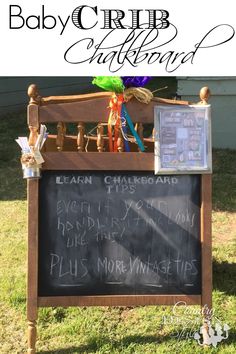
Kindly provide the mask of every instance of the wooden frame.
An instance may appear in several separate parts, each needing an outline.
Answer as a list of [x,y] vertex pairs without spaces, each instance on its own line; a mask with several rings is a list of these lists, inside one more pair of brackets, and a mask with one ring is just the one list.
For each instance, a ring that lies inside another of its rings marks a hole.
[[[28,265],[27,290],[28,347],[28,353],[35,353],[36,335],[36,321],[39,307],[56,306],[124,306],[147,305],[173,305],[180,300],[189,305],[201,305],[204,310],[206,304],[209,310],[212,305],[212,272],[211,249],[211,174],[201,175],[201,224],[202,278],[202,290],[201,295],[133,295],[92,296],[38,297],[38,218],[39,182],[36,178],[28,180]],[[51,97],[52,105],[49,104],[50,98],[41,99],[35,86],[31,85],[29,89],[30,103],[28,107],[28,123],[30,131],[30,142],[34,141],[36,132],[41,122],[64,122],[75,121],[77,114],[84,114],[84,120],[91,121],[97,120],[98,113],[96,103],[104,114],[99,114],[100,121],[106,119],[108,102],[108,95],[92,95],[84,97]],[[43,153],[44,161],[43,170],[93,170],[154,171],[154,153],[147,153],[144,160],[142,153],[103,153],[93,152],[89,153],[67,152],[48,152]],[[153,122],[153,107],[159,102],[156,98],[150,105],[139,108],[141,104],[133,100],[128,105],[130,110],[137,113],[135,120],[140,121],[146,117],[146,122]],[[177,104],[186,104],[186,102],[165,100],[160,99],[160,103]],[[95,104],[91,105],[90,99],[95,100]],[[86,113],[90,108],[90,114]]]

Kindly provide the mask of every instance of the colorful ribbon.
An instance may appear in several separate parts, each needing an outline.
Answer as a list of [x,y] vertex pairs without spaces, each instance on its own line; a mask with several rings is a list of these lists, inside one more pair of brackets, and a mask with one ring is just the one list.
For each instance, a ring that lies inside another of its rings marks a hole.
[[[119,137],[119,131],[121,127],[121,112],[123,100],[123,94],[116,95],[114,94],[110,100],[109,106],[110,108],[110,113],[108,121],[108,127],[109,147],[109,151],[112,152],[117,152],[118,150],[117,142]],[[114,145],[113,143],[112,130],[112,126],[114,126]]]
[[[117,152],[118,150],[117,142],[119,137],[119,132],[121,128],[124,136],[127,136],[127,130],[126,121],[141,151],[144,152],[145,148],[138,134],[134,128],[131,118],[128,112],[124,103],[124,98],[123,94],[116,95],[114,94],[110,100],[109,104],[110,112],[108,122],[109,152]],[[125,151],[129,152],[130,148],[127,140],[124,138]],[[113,125],[114,127],[114,144],[113,141]],[[122,123],[122,118],[124,120]]]
[[[130,151],[130,149],[127,137],[127,123],[139,147],[140,151],[145,151],[144,146],[138,134],[134,128],[132,121],[125,106],[124,102],[128,102],[133,96],[139,101],[143,103],[148,104],[153,97],[152,93],[147,89],[143,87],[148,83],[151,77],[147,76],[132,76],[123,77],[115,76],[98,76],[93,79],[92,83],[105,90],[115,92],[109,103],[110,111],[108,122],[109,152],[118,152],[118,145],[117,147],[120,131],[121,131],[124,137],[124,141],[125,151]],[[114,141],[113,138],[113,126],[114,128]]]
[[126,152],[130,152],[130,148],[127,135],[128,135],[127,122],[125,116],[124,108],[124,104],[122,105],[121,116],[121,127],[124,139],[124,144],[125,150]]
[[140,150],[143,152],[145,151],[145,148],[138,134],[134,128],[133,124],[128,112],[124,103],[123,102],[122,109],[123,115],[126,120],[131,131],[131,132],[135,138],[136,141],[138,145]]

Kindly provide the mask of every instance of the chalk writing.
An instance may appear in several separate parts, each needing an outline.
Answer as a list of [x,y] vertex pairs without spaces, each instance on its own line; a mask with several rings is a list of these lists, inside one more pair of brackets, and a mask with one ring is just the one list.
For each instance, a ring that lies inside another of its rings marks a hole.
[[[108,173],[81,173],[69,172],[61,174],[47,172],[47,178],[42,178],[40,189],[48,191],[55,197],[42,197],[41,203],[40,250],[39,267],[44,270],[39,280],[39,286],[42,294],[62,295],[68,292],[72,295],[81,294],[112,294],[117,292],[121,294],[151,293],[173,293],[200,294],[201,276],[199,222],[200,215],[199,176],[156,176],[152,173],[122,174]],[[43,223],[44,218],[50,215],[47,223]]]
[[92,176],[65,176],[61,175],[63,176],[56,176],[56,184],[92,184]]
[[65,277],[68,275],[70,275],[77,278],[77,277],[82,278],[86,276],[88,272],[86,264],[87,263],[87,259],[65,259],[63,256],[56,254],[51,253],[50,256],[51,260],[50,265],[50,275],[53,276],[56,274],[59,278]]

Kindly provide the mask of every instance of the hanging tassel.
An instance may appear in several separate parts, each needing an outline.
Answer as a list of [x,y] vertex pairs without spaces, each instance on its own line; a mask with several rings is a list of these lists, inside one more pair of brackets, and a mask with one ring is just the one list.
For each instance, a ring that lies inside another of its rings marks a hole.
[[[127,123],[141,151],[144,152],[145,148],[138,134],[134,128],[133,124],[125,105],[123,100],[128,101],[133,95],[139,93],[140,90],[136,88],[137,89],[129,89],[130,95],[120,94],[114,94],[111,98],[109,104],[110,112],[108,122],[109,152],[118,152],[118,148],[117,143],[119,135],[120,128],[124,136],[128,135],[127,134],[127,128],[126,124],[122,124],[121,116]],[[151,95],[149,95],[144,89],[142,92],[144,95],[135,98],[146,103],[151,99]],[[125,144],[125,151],[130,152],[130,148],[127,140],[124,138]],[[113,126],[114,128],[114,143],[113,140]]]
[[130,152],[130,148],[127,135],[128,135],[127,122],[125,116],[124,108],[124,104],[122,104],[121,117],[122,122],[121,123],[121,129],[123,134],[124,142],[125,151],[128,152]]
[[132,134],[133,134],[138,145],[140,150],[143,152],[145,151],[145,148],[138,134],[135,130],[131,119],[127,110],[125,104],[123,104],[123,108],[124,114],[125,117]]

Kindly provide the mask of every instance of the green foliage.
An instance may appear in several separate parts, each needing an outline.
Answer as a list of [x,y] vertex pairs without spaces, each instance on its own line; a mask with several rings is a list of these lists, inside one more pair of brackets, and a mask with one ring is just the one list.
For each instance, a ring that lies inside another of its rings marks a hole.
[[98,76],[93,79],[92,84],[96,85],[106,91],[110,92],[121,93],[124,91],[124,87],[122,79],[118,76]]

